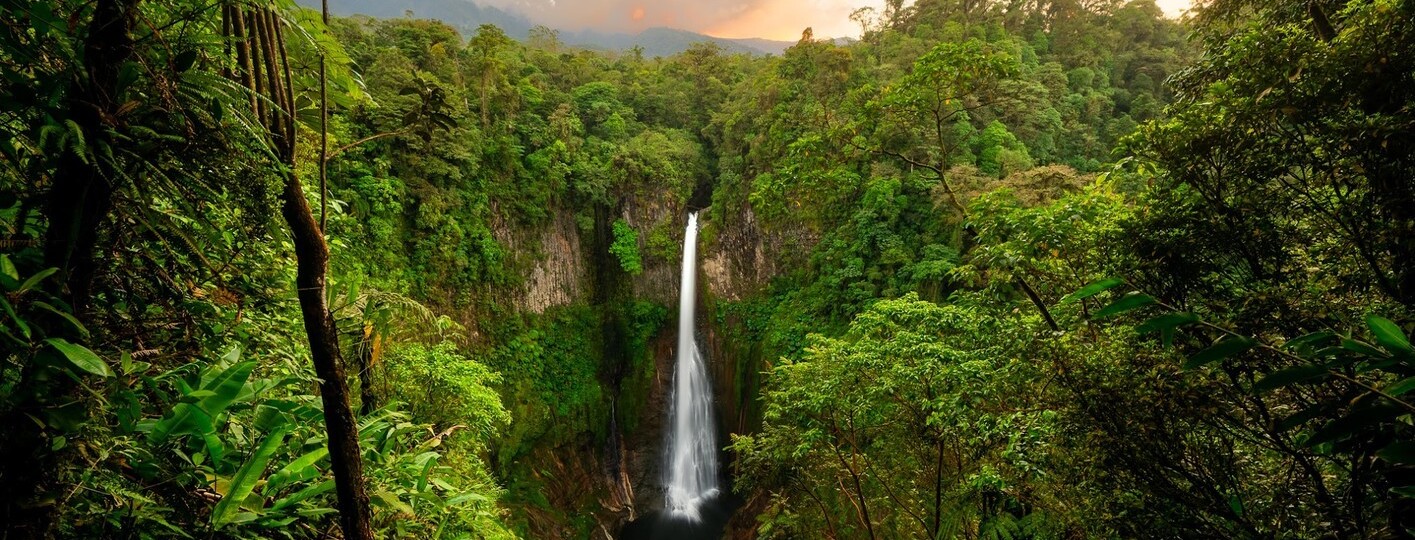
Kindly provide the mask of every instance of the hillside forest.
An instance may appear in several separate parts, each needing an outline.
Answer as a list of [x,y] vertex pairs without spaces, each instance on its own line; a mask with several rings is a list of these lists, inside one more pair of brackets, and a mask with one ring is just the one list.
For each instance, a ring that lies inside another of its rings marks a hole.
[[1183,19],[1167,18],[1152,0],[897,0],[853,12],[858,40],[818,39],[809,28],[782,54],[750,54],[703,42],[671,56],[578,48],[545,26],[512,36],[493,25],[453,28],[428,8],[404,17],[332,16],[288,0],[1,0],[0,5],[0,507],[0,539],[612,539],[665,504],[659,482],[687,214],[698,211],[696,333],[711,374],[730,511],[719,532],[730,539],[1395,539],[1415,537],[1415,122],[1415,0],[1201,0]]

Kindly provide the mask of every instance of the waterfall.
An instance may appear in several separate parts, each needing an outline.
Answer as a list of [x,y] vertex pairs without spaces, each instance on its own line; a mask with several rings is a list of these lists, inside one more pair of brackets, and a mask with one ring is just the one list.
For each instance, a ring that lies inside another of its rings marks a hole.
[[712,390],[704,359],[697,345],[694,333],[696,262],[697,214],[692,212],[689,216],[684,242],[681,281],[677,353],[670,406],[670,425],[667,449],[667,465],[663,479],[666,490],[667,508],[671,514],[696,521],[700,519],[699,506],[719,494],[718,477],[716,427],[713,416]]

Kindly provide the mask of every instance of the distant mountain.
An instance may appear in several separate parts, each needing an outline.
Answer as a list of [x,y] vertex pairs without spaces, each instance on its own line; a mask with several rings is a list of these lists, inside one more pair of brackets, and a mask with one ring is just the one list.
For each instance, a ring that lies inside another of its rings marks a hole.
[[[482,6],[466,0],[329,0],[330,11],[336,15],[345,16],[359,14],[380,18],[401,18],[407,16],[440,20],[456,28],[466,36],[470,36],[482,24],[494,24],[516,39],[525,40],[534,24],[525,16],[489,6]],[[319,10],[321,0],[295,0],[299,5]]]
[[592,30],[573,32],[561,31],[560,36],[562,41],[569,45],[593,49],[616,50],[628,50],[635,46],[642,47],[645,57],[669,56],[685,51],[693,44],[705,42],[716,43],[727,53],[764,54],[774,54],[779,55],[795,43],[754,38],[746,39],[719,38],[689,31],[662,27],[655,27],[643,30],[637,34],[609,33]]
[[767,52],[771,54],[779,55],[783,54],[786,49],[796,44],[794,41],[786,41],[772,40],[761,38],[743,38],[731,40],[742,45]]
[[[465,0],[329,0],[330,9],[334,14],[343,16],[359,14],[380,18],[401,18],[411,13],[411,17],[441,20],[469,36],[482,24],[495,24],[511,37],[524,41],[535,24],[523,15]],[[685,51],[693,44],[704,42],[716,43],[726,52],[764,55],[769,54],[780,55],[795,42],[752,38],[737,39],[719,38],[684,30],[657,27],[644,30],[636,34],[603,32],[594,30],[560,31],[560,39],[568,45],[598,50],[623,51],[639,45],[646,57],[669,56]],[[296,0],[303,6],[319,9],[319,0]]]

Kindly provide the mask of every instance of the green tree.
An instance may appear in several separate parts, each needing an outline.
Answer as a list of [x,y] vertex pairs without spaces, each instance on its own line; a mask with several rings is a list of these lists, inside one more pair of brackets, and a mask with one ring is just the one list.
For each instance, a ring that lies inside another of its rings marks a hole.
[[875,152],[932,173],[944,188],[949,204],[962,211],[965,206],[946,177],[946,171],[955,161],[955,156],[967,142],[966,134],[970,129],[959,130],[959,124],[969,121],[968,113],[1001,98],[998,94],[999,82],[1017,71],[1017,60],[1006,51],[1000,50],[978,40],[969,40],[964,43],[941,43],[914,62],[913,69],[895,85],[884,91],[876,103],[880,113],[871,148]]
[[[1404,261],[1415,255],[1412,175],[1412,139],[1407,136],[1411,107],[1409,35],[1398,29],[1410,18],[1408,2],[1327,2],[1316,4],[1278,2],[1246,15],[1239,12],[1239,2],[1219,2],[1204,11],[1206,59],[1175,82],[1181,96],[1165,120],[1149,124],[1131,147],[1142,158],[1160,168],[1172,188],[1161,191],[1155,207],[1183,208],[1192,214],[1157,212],[1154,228],[1171,229],[1162,220],[1175,219],[1199,234],[1174,236],[1188,242],[1181,266],[1171,267],[1170,292],[1220,265],[1271,286],[1297,278],[1306,265],[1291,256],[1287,246],[1338,243],[1351,248],[1320,270],[1412,306],[1415,274]],[[1158,260],[1172,260],[1176,245],[1150,245]],[[1200,229],[1195,219],[1209,222]]]
[[1025,388],[1035,366],[1010,360],[1019,341],[1007,335],[1008,328],[976,307],[936,305],[910,296],[879,302],[858,316],[842,339],[813,335],[803,355],[773,368],[765,394],[767,405],[761,432],[733,439],[748,484],[780,486],[760,529],[769,537],[786,537],[823,531],[836,537],[885,538],[917,536],[940,538],[991,535],[1044,536],[1060,524],[1020,502],[1031,479],[1024,462],[1041,454],[1041,435],[1053,428],[1054,414],[1036,408]]
[[491,129],[492,98],[494,93],[499,93],[506,83],[503,72],[506,68],[499,56],[511,45],[511,39],[498,27],[488,24],[479,26],[476,34],[470,39],[467,49],[473,59],[471,67],[479,78],[478,93],[480,100],[480,112],[483,130]]

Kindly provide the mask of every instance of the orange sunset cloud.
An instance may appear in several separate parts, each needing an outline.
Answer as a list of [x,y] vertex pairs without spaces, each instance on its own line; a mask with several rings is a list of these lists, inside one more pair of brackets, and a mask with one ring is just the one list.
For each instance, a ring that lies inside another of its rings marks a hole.
[[[859,7],[883,8],[884,0],[657,0],[650,2],[637,0],[478,0],[493,5],[524,13],[538,23],[568,30],[592,29],[601,31],[634,33],[650,27],[667,26],[728,38],[762,38],[791,41],[798,40],[803,29],[810,27],[816,37],[857,37],[861,29],[848,16]],[[1168,16],[1177,17],[1191,5],[1192,0],[1155,0]]]

